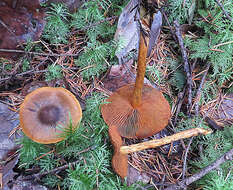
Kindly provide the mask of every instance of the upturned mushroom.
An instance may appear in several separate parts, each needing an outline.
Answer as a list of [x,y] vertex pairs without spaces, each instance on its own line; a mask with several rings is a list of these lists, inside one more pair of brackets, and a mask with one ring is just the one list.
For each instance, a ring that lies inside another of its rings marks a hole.
[[107,100],[108,103],[102,105],[101,110],[103,118],[109,127],[109,135],[112,143],[114,147],[114,154],[112,160],[112,166],[116,173],[123,178],[127,176],[128,165],[127,162],[127,155],[121,153],[120,148],[122,144],[122,140],[121,137],[132,138],[145,138],[157,133],[166,127],[170,118],[171,113],[169,104],[162,94],[159,90],[152,87],[144,84],[144,79],[146,67],[147,47],[142,34],[140,34],[139,49],[138,64],[136,80],[135,84],[129,84],[122,87],[112,94]]
[[[121,137],[132,138],[145,138],[157,133],[166,127],[170,118],[171,112],[169,104],[163,95],[161,91],[152,87],[148,85],[144,84],[144,80],[146,67],[146,60],[148,52],[147,53],[148,48],[146,44],[146,41],[141,31],[140,35],[137,72],[136,80],[135,84],[129,84],[124,86],[120,88],[109,97],[106,101],[107,103],[101,106],[102,117],[109,127],[109,135],[112,143],[114,147],[114,153],[112,161],[112,166],[115,171],[122,177],[127,177],[127,170],[125,170],[127,164],[127,160],[123,161],[127,157],[120,152],[119,148],[121,145],[115,143],[121,143],[122,145]],[[116,169],[119,163],[117,162],[121,162],[125,163],[120,165],[125,169]],[[122,160],[117,159],[122,157]]]
[[82,116],[82,111],[79,102],[71,92],[65,89],[60,87],[56,88],[50,87],[43,87],[35,90],[27,95],[20,107],[19,117],[20,119],[20,125],[24,134],[36,142],[46,144],[55,143],[63,140],[62,133],[64,129],[68,127],[72,120],[72,130],[75,130],[77,128]]
[[131,138],[144,138],[152,135],[162,130],[167,125],[170,118],[170,108],[169,104],[163,95],[161,91],[152,87],[148,85],[144,84],[144,80],[146,65],[147,47],[143,37],[141,33],[140,37],[139,52],[137,73],[136,80],[135,84],[129,84],[122,87],[115,92],[106,100],[108,103],[102,105],[101,110],[104,121],[106,122],[108,126],[116,126],[119,133],[122,137]]

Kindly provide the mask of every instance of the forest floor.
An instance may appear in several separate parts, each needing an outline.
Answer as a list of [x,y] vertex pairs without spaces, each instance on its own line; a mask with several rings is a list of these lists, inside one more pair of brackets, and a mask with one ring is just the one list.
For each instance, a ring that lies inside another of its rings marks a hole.
[[[33,1],[28,5],[26,0],[16,3],[4,0],[0,6],[0,143],[0,189],[22,189],[26,186],[31,186],[35,189],[124,189],[198,189],[233,190],[233,170],[232,166],[233,144],[233,40],[233,5],[231,0],[205,0],[199,1],[195,0],[161,1],[142,1],[139,7],[137,0],[125,1],[116,0],[76,1],[71,6],[69,1],[62,1],[66,4],[47,4],[40,5],[37,1]],[[212,132],[211,134],[175,141],[169,144],[133,153],[128,155],[128,172],[127,179],[122,180],[113,170],[111,164],[113,150],[108,133],[108,127],[102,118],[100,107],[106,99],[119,88],[127,84],[135,82],[137,70],[138,42],[138,27],[135,15],[140,6],[144,13],[140,21],[143,31],[150,33],[154,13],[161,12],[161,17],[157,21],[162,23],[150,54],[147,59],[145,82],[163,93],[171,108],[171,119],[165,129],[150,137],[142,139],[131,139],[123,138],[124,144],[129,145],[166,137],[191,128],[203,128]],[[44,145],[34,142],[22,133],[19,121],[19,114],[20,106],[28,94],[34,90],[45,86],[54,87],[63,87],[73,93],[80,103],[84,115],[77,131],[68,131],[64,140],[55,144]]]

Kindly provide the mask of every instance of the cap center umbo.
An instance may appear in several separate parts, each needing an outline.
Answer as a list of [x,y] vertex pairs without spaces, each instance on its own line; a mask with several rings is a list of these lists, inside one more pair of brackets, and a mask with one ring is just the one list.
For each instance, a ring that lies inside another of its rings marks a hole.
[[43,107],[39,110],[38,117],[39,121],[44,124],[49,125],[54,125],[59,121],[60,113],[60,109],[56,106],[52,105],[48,105],[48,106]]

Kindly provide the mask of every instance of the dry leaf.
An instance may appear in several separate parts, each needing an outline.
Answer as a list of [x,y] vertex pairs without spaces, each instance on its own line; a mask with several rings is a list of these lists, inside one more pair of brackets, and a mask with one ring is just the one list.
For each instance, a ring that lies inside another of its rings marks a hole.
[[221,126],[228,125],[232,125],[233,123],[233,93],[225,95],[221,94],[219,94],[219,95],[216,99],[209,102],[201,107],[201,113],[204,117],[205,115],[210,118],[219,125]]
[[[21,1],[13,0],[2,0],[0,3],[0,49],[19,49],[19,46],[25,43],[29,40],[33,41],[38,40],[41,34],[44,27],[45,22],[44,17],[44,13],[40,7],[39,0],[19,0]],[[4,57],[9,58],[16,59],[19,54],[13,53],[8,53],[0,52],[0,57]]]
[[160,11],[157,11],[159,12],[155,14],[153,20],[151,27],[150,34],[149,44],[148,49],[147,56],[149,56],[150,55],[152,50],[155,46],[157,43],[158,37],[159,37],[162,24],[162,15]]
[[[130,84],[135,82],[136,76],[135,72],[132,68],[133,61],[132,59],[127,62],[128,63],[123,64],[115,65],[111,67],[110,71],[106,77],[104,78],[102,82],[103,82],[104,88],[112,92],[116,91],[116,90],[125,85]],[[144,83],[154,87],[155,88],[157,88],[156,85],[150,83],[150,81],[146,78],[144,78]]]
[[129,185],[129,186],[137,182],[141,182],[145,184],[149,183],[150,182],[150,178],[146,173],[140,172],[136,169],[129,165],[128,172],[127,181],[127,185]]
[[15,175],[16,175],[18,174],[14,172],[13,169],[18,162],[19,155],[18,154],[15,158],[10,161],[5,165],[3,166],[2,173],[2,185],[3,189],[6,189],[7,187],[7,183],[12,180]]
[[[136,8],[135,7],[137,6],[138,2],[137,0],[131,0],[124,8],[119,18],[117,29],[114,37],[117,42],[118,40],[119,46],[117,50],[116,55],[117,56],[119,60],[128,55],[130,51],[136,49],[139,39],[139,32],[137,22],[135,19],[136,12]],[[139,14],[136,15],[139,17]]]
[[119,88],[127,84],[134,83],[135,81],[136,76],[132,68],[131,67],[133,63],[133,60],[131,60],[127,62],[127,63],[119,65],[115,65],[111,67],[110,71],[107,76],[103,79],[104,88],[109,90],[113,92]]
[[[8,153],[13,151],[17,149],[18,146],[16,145],[15,140],[15,136],[13,135],[10,137],[9,138],[10,133],[19,123],[18,119],[18,115],[17,113],[10,110],[9,110],[7,105],[0,103],[0,124],[1,122],[0,129],[0,159],[1,161],[7,159],[8,157]],[[18,134],[17,137],[19,137]]]

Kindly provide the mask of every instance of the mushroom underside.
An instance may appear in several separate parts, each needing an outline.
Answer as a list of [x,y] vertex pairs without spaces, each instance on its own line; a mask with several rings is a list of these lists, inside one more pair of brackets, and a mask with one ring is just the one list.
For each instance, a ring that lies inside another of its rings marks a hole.
[[120,135],[127,138],[144,138],[152,135],[160,131],[165,128],[168,123],[170,116],[170,107],[167,101],[164,97],[162,93],[158,90],[148,85],[143,85],[142,96],[142,103],[137,108],[133,108],[131,103],[131,99],[133,94],[134,84],[129,84],[119,89],[114,93],[107,99],[107,103],[102,105],[101,109],[102,115],[104,119],[108,126],[116,126],[118,130]]

